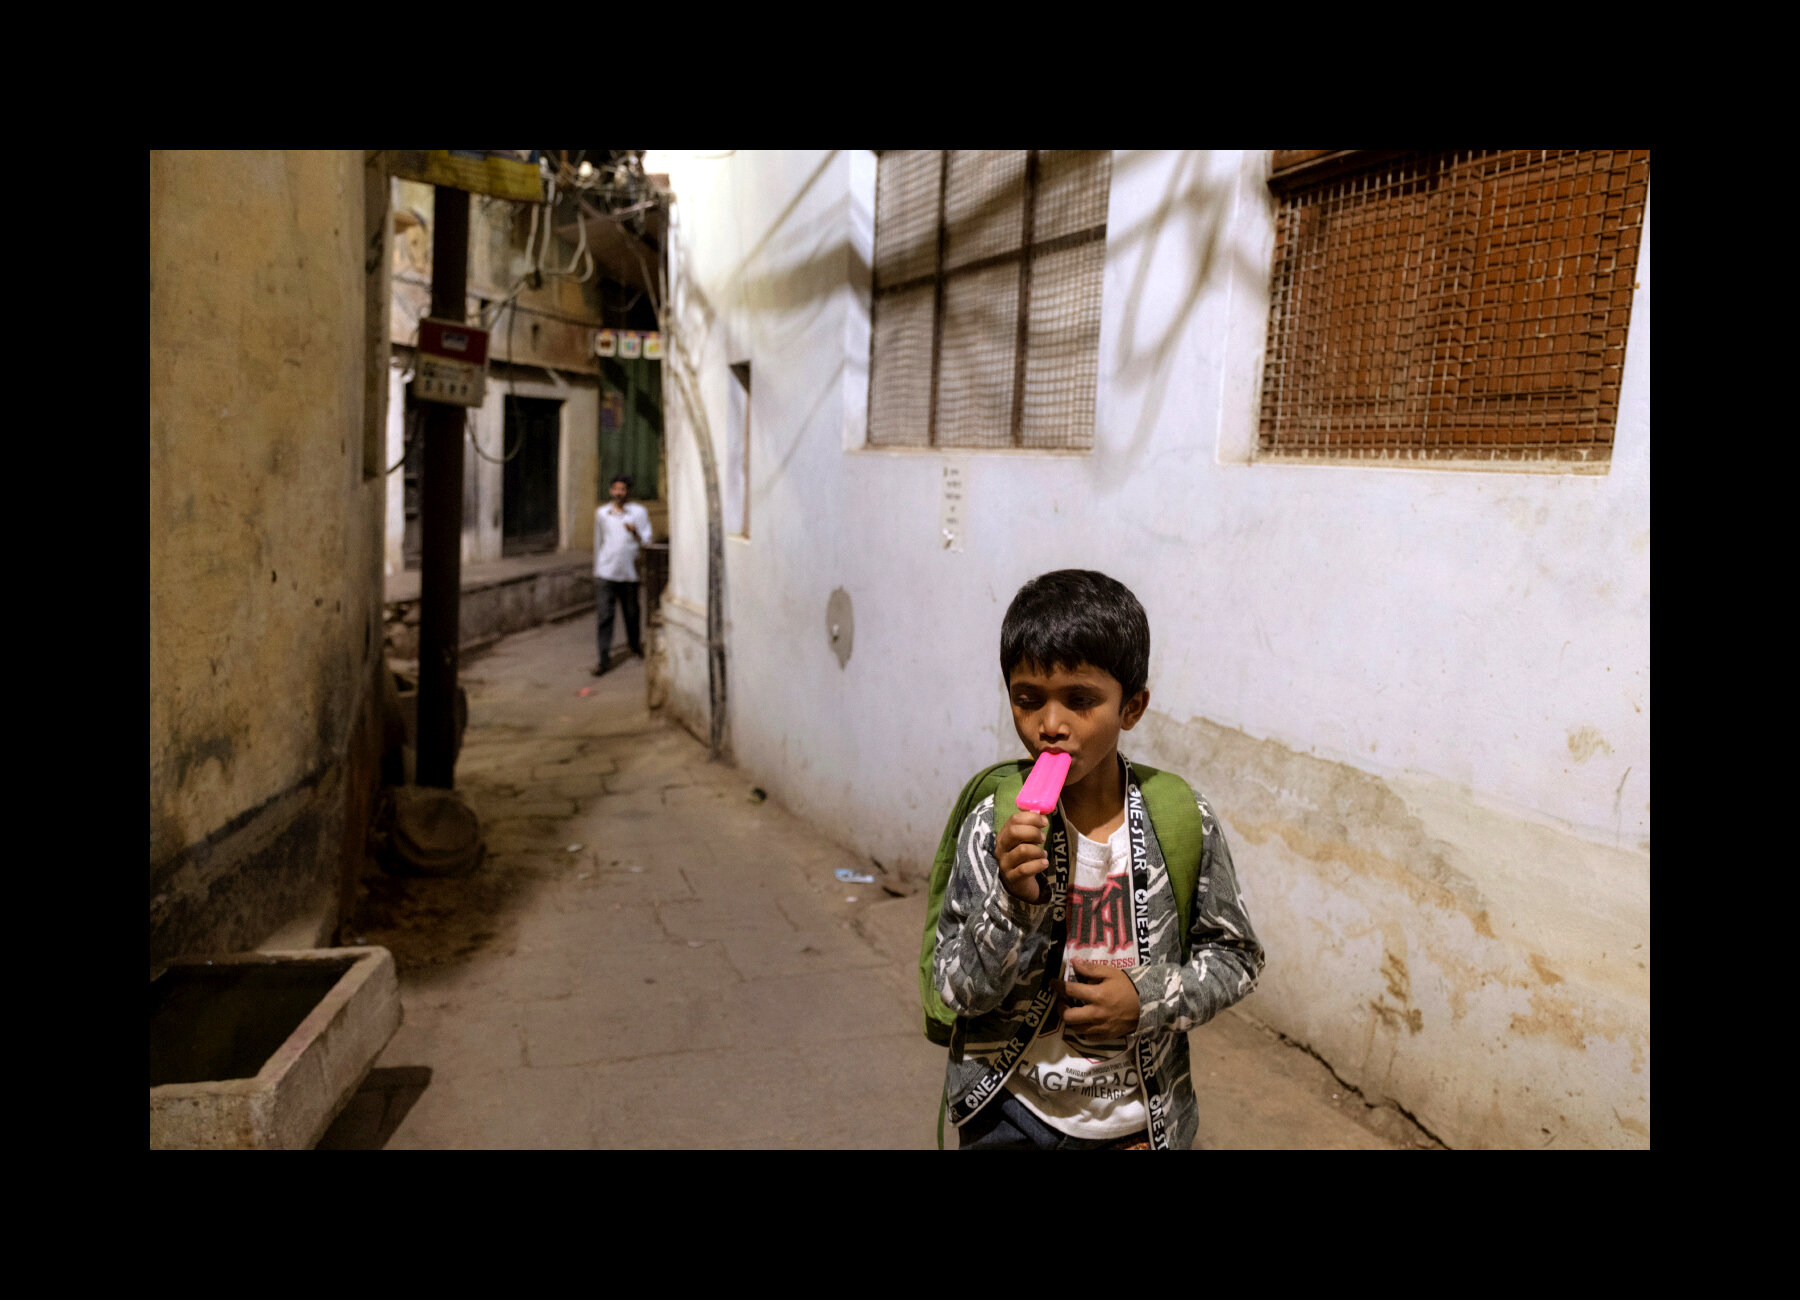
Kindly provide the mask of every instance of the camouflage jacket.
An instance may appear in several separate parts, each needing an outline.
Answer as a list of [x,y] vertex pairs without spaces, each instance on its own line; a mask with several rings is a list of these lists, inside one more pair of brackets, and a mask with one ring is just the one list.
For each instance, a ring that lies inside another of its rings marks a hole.
[[[1191,913],[1189,958],[1182,962],[1173,889],[1154,833],[1144,836],[1148,868],[1147,963],[1126,969],[1141,1002],[1138,1036],[1148,1049],[1150,1084],[1140,1083],[1166,1114],[1170,1149],[1189,1150],[1197,1128],[1197,1104],[1192,1085],[1187,1033],[1250,993],[1262,969],[1266,953],[1253,931],[1238,888],[1228,846],[1210,804],[1196,796],[1205,836]],[[1003,888],[996,853],[993,796],[971,810],[959,830],[956,856],[938,924],[932,976],[940,998],[959,1015],[947,1067],[946,1090],[953,1123],[960,1105],[978,1110],[998,1092],[971,1102],[971,1093],[996,1072],[991,1063],[1025,1026],[1032,1002],[1046,982],[1054,928],[1050,901],[1027,904]],[[1127,799],[1142,808],[1135,776],[1131,776]],[[1062,829],[1059,815],[1052,817],[1051,835]]]

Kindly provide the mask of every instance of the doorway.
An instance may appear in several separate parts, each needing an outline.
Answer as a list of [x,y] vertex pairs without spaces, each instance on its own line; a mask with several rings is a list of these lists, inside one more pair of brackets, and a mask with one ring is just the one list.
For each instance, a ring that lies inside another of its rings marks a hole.
[[559,543],[558,503],[561,402],[553,399],[518,398],[505,396],[504,449],[510,457],[504,465],[502,503],[502,554],[507,556],[554,551]]
[[603,358],[599,361],[601,381],[599,495],[603,502],[613,475],[626,474],[633,479],[633,498],[656,502],[663,497],[659,471],[662,457],[662,389],[660,360]]

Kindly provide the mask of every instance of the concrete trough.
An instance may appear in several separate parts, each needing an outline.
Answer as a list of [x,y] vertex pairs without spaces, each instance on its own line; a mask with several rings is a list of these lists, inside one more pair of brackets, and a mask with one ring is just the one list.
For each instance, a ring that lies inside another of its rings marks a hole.
[[152,1149],[311,1149],[361,1084],[402,1020],[394,960],[387,949],[371,946],[282,952],[260,952],[180,959],[153,973],[150,985],[150,1145]]

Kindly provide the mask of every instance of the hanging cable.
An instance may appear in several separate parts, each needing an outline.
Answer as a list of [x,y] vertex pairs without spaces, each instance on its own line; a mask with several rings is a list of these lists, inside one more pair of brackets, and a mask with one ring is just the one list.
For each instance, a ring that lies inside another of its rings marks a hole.
[[408,383],[415,377],[417,368],[417,343],[423,317],[415,318],[412,333],[406,346],[410,353],[410,359],[407,365],[402,368],[401,381],[403,386]]
[[415,439],[423,421],[421,412],[415,407],[410,419],[403,416],[403,446],[401,458],[384,472],[384,477],[389,476],[403,465],[411,454]]
[[595,268],[593,259],[588,248],[587,226],[578,200],[575,216],[579,230],[579,240],[577,248],[569,266],[561,271],[552,270],[552,274],[571,277],[585,256],[588,263],[588,270],[577,278],[579,282],[586,282],[592,275]]
[[534,203],[529,205],[531,213],[531,225],[525,249],[525,258],[528,266],[532,264],[533,250],[537,237],[539,218],[539,205]]
[[[389,476],[403,465],[413,446],[419,429],[422,425],[422,417],[415,407],[410,420],[403,416],[403,445],[401,458],[385,471],[383,477]],[[410,364],[402,369],[400,380],[401,390],[414,378],[417,368],[417,342],[421,323],[415,319],[413,331],[407,346],[411,356]]]
[[540,243],[534,268],[541,280],[544,274],[544,259],[551,237],[551,222],[556,196],[556,180],[553,173],[547,179],[547,194],[543,214],[544,236]]
[[[503,444],[503,456],[497,459],[487,454],[481,447],[473,429],[472,410],[465,411],[464,431],[479,458],[489,462],[503,465],[508,463],[517,456],[522,449],[524,440],[522,422],[517,443],[511,453],[505,453]],[[517,400],[510,394],[506,394],[503,400]]]

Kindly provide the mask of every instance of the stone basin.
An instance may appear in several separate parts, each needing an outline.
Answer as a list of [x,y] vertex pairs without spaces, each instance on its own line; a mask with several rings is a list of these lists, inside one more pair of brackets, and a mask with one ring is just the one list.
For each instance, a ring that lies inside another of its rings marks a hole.
[[311,1149],[350,1099],[402,1021],[394,959],[386,948],[370,946],[182,958],[154,972],[150,984],[150,1145],[152,1149]]

